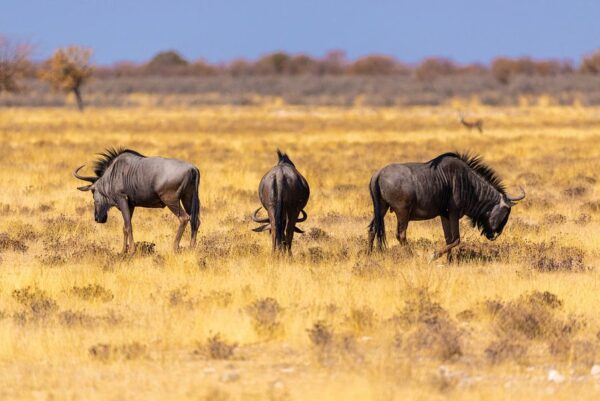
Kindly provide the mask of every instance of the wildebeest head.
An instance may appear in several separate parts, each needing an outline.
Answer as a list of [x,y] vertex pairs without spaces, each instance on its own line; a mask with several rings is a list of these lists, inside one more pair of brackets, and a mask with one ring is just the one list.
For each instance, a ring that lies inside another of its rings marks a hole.
[[278,164],[288,164],[294,167],[295,167],[294,163],[291,160],[287,154],[288,153],[283,152],[279,149],[277,149],[278,160]]
[[91,183],[89,185],[81,186],[76,189],[82,191],[91,191],[94,199],[94,213],[95,221],[99,223],[106,223],[108,216],[108,211],[112,205],[108,197],[104,195],[102,191],[97,186],[98,177],[90,176],[82,176],[77,173],[85,166],[83,164],[72,173],[77,178]]
[[502,195],[501,200],[486,213],[482,217],[478,222],[478,224],[482,230],[482,234],[485,235],[488,240],[495,240],[502,232],[508,220],[511,211],[511,207],[521,200],[525,198],[525,192],[521,188],[522,194],[515,197],[513,197],[506,195]]

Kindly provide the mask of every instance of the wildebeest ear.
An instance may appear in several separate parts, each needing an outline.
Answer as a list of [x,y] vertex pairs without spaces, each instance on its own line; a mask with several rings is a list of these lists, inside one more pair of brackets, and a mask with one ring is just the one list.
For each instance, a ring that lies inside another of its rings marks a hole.
[[285,154],[286,153],[283,153],[278,147],[277,150],[278,159],[281,160]]
[[77,187],[78,190],[83,191],[87,191],[91,190],[92,185],[87,185],[85,186]]

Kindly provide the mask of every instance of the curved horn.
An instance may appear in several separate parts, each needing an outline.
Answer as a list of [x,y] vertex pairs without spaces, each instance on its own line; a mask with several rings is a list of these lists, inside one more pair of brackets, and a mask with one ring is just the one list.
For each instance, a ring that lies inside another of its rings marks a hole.
[[96,182],[98,178],[97,177],[89,176],[82,176],[77,173],[85,166],[85,165],[86,164],[82,165],[73,171],[73,176],[78,179],[92,183]]
[[307,213],[303,210],[302,209],[300,213],[304,216],[299,218],[298,219],[296,222],[298,223],[306,221],[307,217]]
[[259,207],[259,208],[255,210],[253,214],[251,216],[252,220],[257,223],[267,223],[269,222],[269,218],[258,218],[257,215],[258,211],[263,207]]
[[520,187],[521,193],[522,191],[521,195],[516,196],[512,197],[513,196],[507,196],[507,199],[510,201],[514,203],[520,201],[524,199],[526,195],[526,193],[522,187]]

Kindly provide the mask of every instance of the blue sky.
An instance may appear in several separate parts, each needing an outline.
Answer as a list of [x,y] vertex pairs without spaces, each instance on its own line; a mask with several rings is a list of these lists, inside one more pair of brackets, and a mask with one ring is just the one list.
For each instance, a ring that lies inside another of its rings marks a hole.
[[486,62],[497,55],[579,59],[583,55],[600,48],[600,0],[416,0],[412,1],[302,0],[287,1],[265,0],[174,0],[168,1],[132,0],[3,0],[0,15],[0,33],[13,38],[30,41],[35,47],[35,58],[45,58],[57,47],[73,44],[93,47],[95,62],[105,64],[125,60],[144,61],[160,50],[175,49],[191,60],[202,58],[212,62],[221,62],[240,57],[252,59],[269,52],[280,50],[321,56],[331,49],[344,49],[350,59],[372,53],[392,55],[403,61],[414,62],[431,55],[445,56],[460,62]]

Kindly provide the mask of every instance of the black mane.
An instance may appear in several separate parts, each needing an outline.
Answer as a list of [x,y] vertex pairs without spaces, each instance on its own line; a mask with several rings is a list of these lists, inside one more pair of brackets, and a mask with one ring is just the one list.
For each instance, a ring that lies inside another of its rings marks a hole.
[[284,163],[290,164],[291,165],[295,167],[294,163],[293,163],[285,152],[283,152],[279,149],[277,149],[278,161],[279,164]]
[[99,153],[100,158],[95,161],[94,166],[94,172],[98,178],[102,177],[105,172],[115,159],[122,154],[127,153],[137,156],[141,157],[145,157],[145,156],[135,151],[130,149],[118,148],[107,148],[103,153]]
[[506,188],[498,174],[490,167],[484,163],[482,157],[476,154],[452,152],[448,152],[438,156],[427,163],[432,167],[436,169],[443,159],[450,157],[456,158],[462,161],[466,164],[482,178],[486,181],[502,194],[506,196]]

